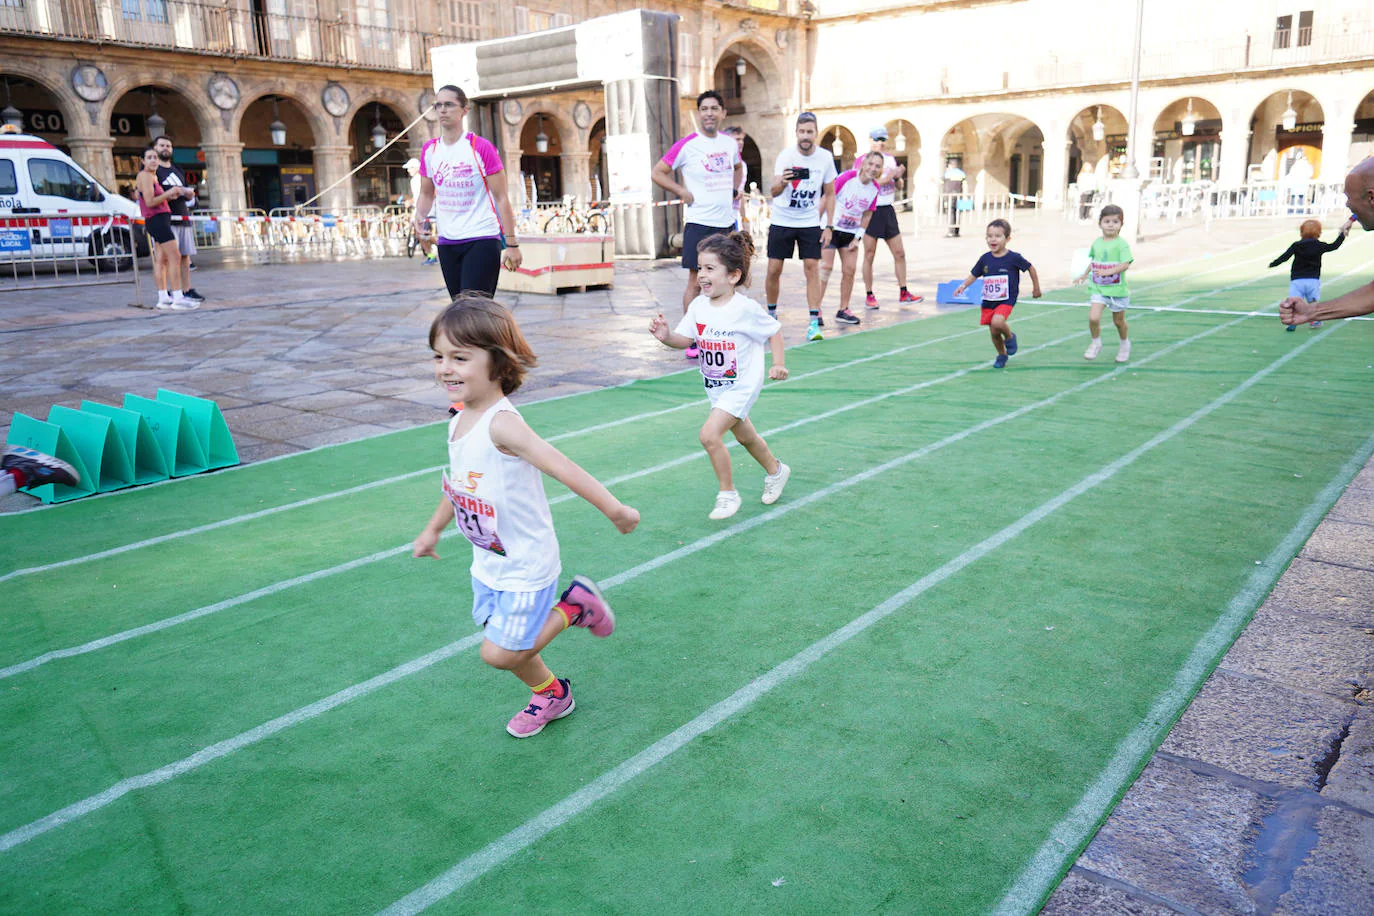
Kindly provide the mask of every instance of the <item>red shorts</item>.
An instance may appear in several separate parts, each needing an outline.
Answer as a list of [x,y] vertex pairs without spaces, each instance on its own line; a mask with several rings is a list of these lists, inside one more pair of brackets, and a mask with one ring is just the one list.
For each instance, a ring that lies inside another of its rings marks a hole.
[[984,305],[981,309],[980,325],[985,326],[990,324],[994,315],[999,315],[1005,318],[1011,314],[1014,306],[1010,304],[1001,304],[994,307]]

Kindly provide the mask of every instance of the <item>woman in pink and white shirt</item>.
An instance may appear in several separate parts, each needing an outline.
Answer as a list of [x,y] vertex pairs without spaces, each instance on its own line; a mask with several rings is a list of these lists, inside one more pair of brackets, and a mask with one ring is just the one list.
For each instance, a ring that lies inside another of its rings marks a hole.
[[523,260],[514,233],[515,218],[507,194],[507,180],[499,153],[488,140],[462,129],[470,105],[464,91],[455,85],[446,85],[438,90],[435,104],[442,136],[426,143],[420,157],[421,189],[416,201],[417,232],[424,232],[418,214],[428,214],[433,206],[438,235],[438,257],[446,286],[451,297],[468,290],[494,296],[501,266],[516,271]]
[[883,170],[882,153],[870,152],[851,169],[839,175],[835,181],[835,222],[831,240],[823,252],[820,274],[822,299],[829,280],[837,250],[841,261],[842,276],[840,290],[840,308],[835,315],[838,322],[846,324],[858,324],[861,320],[850,311],[849,303],[856,273],[859,246],[876,208],[880,190],[877,180]]

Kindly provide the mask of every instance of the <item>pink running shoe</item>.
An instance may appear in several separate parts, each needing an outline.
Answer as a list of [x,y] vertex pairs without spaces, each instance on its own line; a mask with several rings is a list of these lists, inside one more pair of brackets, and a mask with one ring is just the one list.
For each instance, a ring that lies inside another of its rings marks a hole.
[[560,683],[565,687],[565,695],[561,698],[554,698],[540,694],[533,694],[528,705],[514,716],[508,723],[506,729],[511,736],[518,738],[527,738],[538,734],[548,723],[566,716],[575,710],[575,704],[568,680],[559,678]]
[[691,360],[699,359],[699,350],[694,344],[684,349],[684,355],[686,359]]
[[923,301],[923,297],[919,295],[915,295],[907,291],[903,291],[900,295],[899,300],[902,303],[918,303]]
[[615,617],[611,608],[595,583],[586,577],[578,575],[574,577],[570,585],[562,594],[560,602],[579,608],[579,612],[570,619],[570,625],[588,628],[595,636],[603,638],[611,635],[615,627]]
[[879,303],[874,294],[868,293],[865,298],[865,304],[868,309],[879,309]]

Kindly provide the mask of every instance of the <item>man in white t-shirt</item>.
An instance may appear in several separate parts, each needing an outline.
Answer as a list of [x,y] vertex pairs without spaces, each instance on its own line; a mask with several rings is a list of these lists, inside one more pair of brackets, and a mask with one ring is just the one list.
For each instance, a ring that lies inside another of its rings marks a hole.
[[905,175],[906,170],[887,150],[888,130],[880,126],[870,131],[871,151],[883,154],[884,168],[878,181],[879,193],[876,209],[868,225],[864,240],[863,276],[866,290],[865,304],[870,309],[878,309],[878,301],[874,295],[873,266],[879,240],[886,241],[893,259],[896,278],[899,284],[899,303],[914,303],[922,301],[922,297],[909,293],[906,283],[906,256],[895,209],[896,181]]
[[816,146],[818,129],[815,114],[802,112],[796,122],[796,145],[780,153],[776,161],[770,191],[773,198],[767,248],[768,263],[765,288],[769,313],[776,314],[783,262],[793,257],[794,249],[803,261],[810,318],[807,340],[818,340],[822,338],[820,262],[824,245],[829,243],[832,231],[835,200],[834,184],[836,173],[833,156]]
[[[676,142],[653,168],[652,181],[684,201],[684,222],[682,264],[689,272],[683,295],[683,311],[700,293],[697,277],[697,245],[708,236],[734,231],[736,220],[733,201],[744,172],[737,141],[719,130],[725,111],[723,97],[716,90],[707,90],[697,98],[699,129]],[[686,349],[687,359],[699,356],[694,346]],[[683,184],[679,184],[673,179],[676,171],[681,171]]]

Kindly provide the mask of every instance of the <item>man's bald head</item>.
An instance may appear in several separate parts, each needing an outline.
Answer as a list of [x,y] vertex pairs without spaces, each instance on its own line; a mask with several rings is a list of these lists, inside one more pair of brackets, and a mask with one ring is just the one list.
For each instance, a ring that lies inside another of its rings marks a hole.
[[1353,168],[1346,177],[1345,184],[1348,205],[1366,231],[1374,230],[1374,157],[1369,157]]

